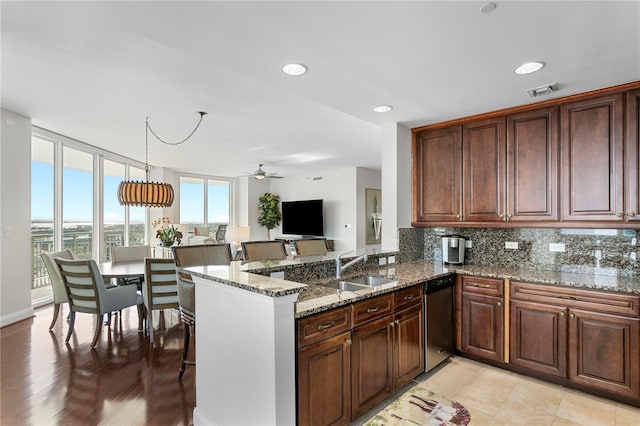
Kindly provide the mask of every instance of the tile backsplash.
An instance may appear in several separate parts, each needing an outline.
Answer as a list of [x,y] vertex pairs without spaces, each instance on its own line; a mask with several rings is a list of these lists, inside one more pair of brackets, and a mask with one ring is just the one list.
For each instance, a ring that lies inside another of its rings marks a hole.
[[[399,229],[400,261],[408,261],[420,259],[442,261],[441,239],[443,235],[457,234],[472,242],[472,248],[466,248],[465,263],[574,272],[596,273],[603,275],[628,276],[640,276],[640,265],[638,261],[638,232],[633,230],[599,229],[559,229],[525,228],[502,229],[484,228],[403,228]],[[518,249],[505,249],[505,242],[518,242]],[[550,251],[550,246],[559,249],[564,245],[564,251]]]

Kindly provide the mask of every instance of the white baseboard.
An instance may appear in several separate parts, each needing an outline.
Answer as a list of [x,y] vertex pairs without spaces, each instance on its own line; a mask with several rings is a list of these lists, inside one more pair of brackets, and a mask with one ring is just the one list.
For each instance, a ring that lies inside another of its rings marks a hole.
[[0,327],[4,327],[11,324],[27,319],[34,316],[34,309],[31,307],[25,309],[5,315],[0,316]]

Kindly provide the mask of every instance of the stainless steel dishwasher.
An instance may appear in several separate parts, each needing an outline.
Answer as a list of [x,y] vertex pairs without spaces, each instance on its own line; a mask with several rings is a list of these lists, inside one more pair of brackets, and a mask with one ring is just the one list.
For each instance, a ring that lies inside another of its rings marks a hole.
[[431,370],[454,353],[454,326],[453,303],[453,287],[455,279],[453,275],[426,281],[424,301],[425,307],[425,371]]

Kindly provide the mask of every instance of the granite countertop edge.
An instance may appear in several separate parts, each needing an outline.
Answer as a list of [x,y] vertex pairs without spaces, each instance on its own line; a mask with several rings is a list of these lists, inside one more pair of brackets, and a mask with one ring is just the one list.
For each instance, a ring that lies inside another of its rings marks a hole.
[[[301,318],[349,304],[384,294],[454,273],[463,275],[502,279],[551,285],[613,292],[640,295],[640,280],[633,277],[623,277],[574,272],[565,272],[476,265],[444,266],[436,264],[430,261],[413,261],[365,271],[369,274],[386,276],[398,281],[397,285],[388,288],[374,289],[365,289],[354,292],[341,292],[328,288],[325,294],[318,297],[299,300],[296,305],[295,318]],[[332,279],[324,279],[309,283],[309,287],[317,286]]]

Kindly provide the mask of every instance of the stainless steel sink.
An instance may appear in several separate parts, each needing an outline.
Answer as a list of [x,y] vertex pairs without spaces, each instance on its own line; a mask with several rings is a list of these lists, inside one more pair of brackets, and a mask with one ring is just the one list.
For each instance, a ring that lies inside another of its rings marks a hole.
[[365,275],[360,275],[362,276],[358,276],[351,278],[346,278],[345,280],[347,283],[360,285],[364,286],[373,287],[385,284],[392,283],[396,281],[382,277]]
[[363,290],[369,287],[365,285],[361,285],[349,282],[343,281],[335,281],[327,283],[323,283],[322,286],[332,288],[343,291],[354,291]]

